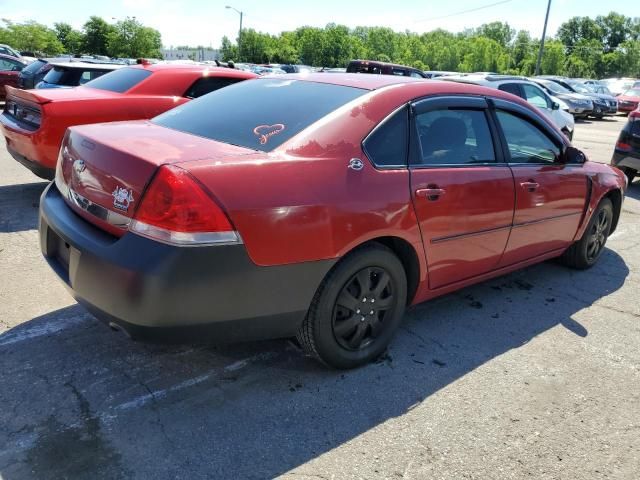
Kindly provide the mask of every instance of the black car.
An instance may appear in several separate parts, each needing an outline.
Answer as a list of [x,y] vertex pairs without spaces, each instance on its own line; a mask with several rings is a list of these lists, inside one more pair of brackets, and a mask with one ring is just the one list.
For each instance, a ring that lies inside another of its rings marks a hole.
[[630,113],[629,119],[622,130],[616,143],[614,152],[611,163],[625,172],[630,184],[640,171],[640,109]]
[[407,66],[377,61],[365,60],[352,60],[347,67],[347,73],[358,73],[375,74],[392,75],[405,76],[419,78],[427,78],[426,74],[420,70]]
[[52,68],[51,65],[47,59],[38,59],[30,64],[22,70],[18,78],[18,87],[22,89],[33,89],[41,81],[42,81],[47,72]]
[[551,76],[541,76],[538,78],[543,78],[554,82],[574,93],[580,94],[590,98],[593,103],[593,111],[591,115],[596,118],[601,119],[606,115],[613,115],[617,113],[617,101],[614,96],[595,92],[589,88],[583,83],[576,80],[563,77]]

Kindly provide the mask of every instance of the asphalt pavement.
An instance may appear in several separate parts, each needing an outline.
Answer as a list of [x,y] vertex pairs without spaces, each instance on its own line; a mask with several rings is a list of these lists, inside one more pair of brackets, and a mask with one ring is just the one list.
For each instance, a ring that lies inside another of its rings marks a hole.
[[[101,324],[77,305],[42,259],[37,240],[37,207],[44,184],[0,149],[0,479],[255,479],[279,477],[297,479],[639,479],[640,471],[640,179],[629,190],[619,226],[597,266],[578,273],[551,261],[466,289],[411,309],[387,354],[376,363],[350,372],[329,371],[303,355],[287,340],[224,346],[160,346],[134,342]],[[575,143],[594,161],[608,162],[624,117],[576,124]]]

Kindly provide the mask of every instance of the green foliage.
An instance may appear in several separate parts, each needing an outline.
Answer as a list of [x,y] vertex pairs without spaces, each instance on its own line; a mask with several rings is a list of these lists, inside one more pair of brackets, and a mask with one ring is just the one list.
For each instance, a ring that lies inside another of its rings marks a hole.
[[64,48],[62,44],[58,39],[55,31],[42,24],[33,21],[29,21],[22,23],[14,23],[3,19],[4,27],[0,26],[0,43],[7,44],[18,50],[25,50],[45,53],[52,55],[56,55],[62,52]]
[[131,58],[160,58],[162,45],[160,32],[149,27],[145,27],[135,18],[127,17],[125,20],[117,22],[115,26],[107,34],[107,49],[108,55],[112,57]]
[[74,29],[70,24],[61,22],[54,24],[54,29],[58,40],[62,45],[66,53],[75,54],[82,53],[83,37],[82,33]]
[[83,25],[83,37],[82,48],[85,53],[101,55],[108,55],[108,49],[107,45],[109,34],[114,33],[115,28],[100,17],[93,16]]

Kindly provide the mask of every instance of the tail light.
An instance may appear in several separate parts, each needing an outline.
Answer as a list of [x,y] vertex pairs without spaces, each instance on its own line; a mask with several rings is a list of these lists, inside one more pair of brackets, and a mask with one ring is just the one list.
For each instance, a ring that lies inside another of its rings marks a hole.
[[199,182],[183,169],[177,166],[165,165],[160,168],[145,193],[130,225],[129,230],[143,236],[169,244],[181,246],[193,246],[236,243],[242,243],[239,234],[235,231],[231,222],[221,207],[203,188]]
[[625,142],[621,141],[617,141],[615,147],[617,150],[626,151],[631,151],[632,148],[631,145]]
[[640,120],[640,109],[639,109],[631,112],[630,111],[629,117],[629,121],[633,121]]
[[39,128],[41,124],[41,117],[42,113],[39,106],[27,106],[10,99],[5,102],[5,113],[13,117],[18,122],[30,130],[35,130]]

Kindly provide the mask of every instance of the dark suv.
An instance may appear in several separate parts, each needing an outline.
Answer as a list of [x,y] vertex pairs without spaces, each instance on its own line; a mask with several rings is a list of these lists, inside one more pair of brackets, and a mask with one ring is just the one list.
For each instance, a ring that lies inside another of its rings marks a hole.
[[627,123],[622,130],[616,143],[614,152],[611,163],[625,172],[630,184],[640,171],[640,108],[630,113]]
[[417,69],[411,67],[395,64],[376,61],[364,60],[352,60],[347,67],[347,73],[361,73],[374,74],[393,75],[420,78],[428,78],[425,73]]

